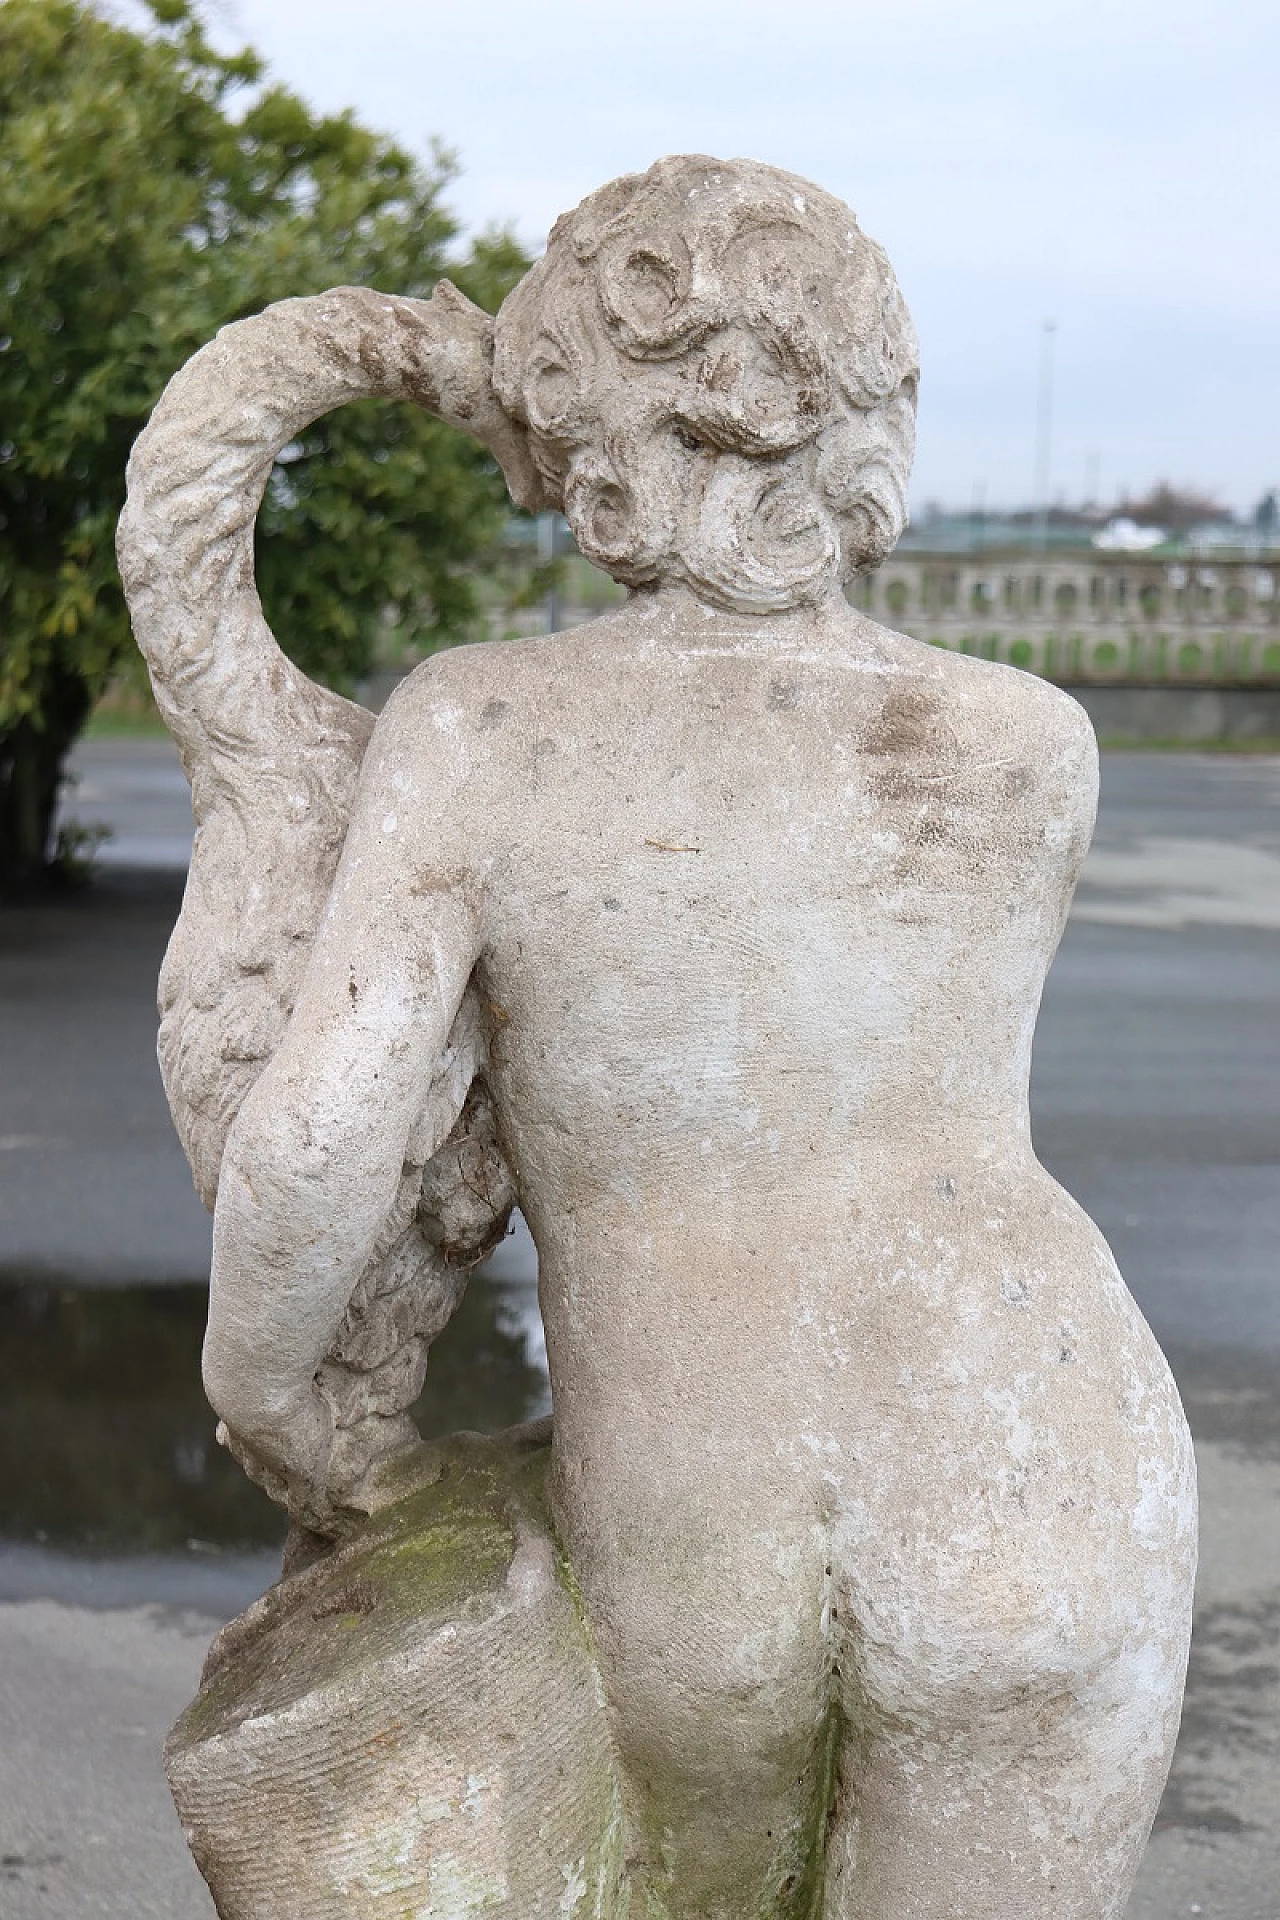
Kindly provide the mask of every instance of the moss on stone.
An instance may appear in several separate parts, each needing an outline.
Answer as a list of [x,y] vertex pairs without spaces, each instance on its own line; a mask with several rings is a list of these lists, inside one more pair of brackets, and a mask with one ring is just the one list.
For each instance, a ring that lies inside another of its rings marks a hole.
[[518,1433],[511,1436],[458,1435],[429,1449],[418,1462],[414,1488],[373,1516],[359,1532],[298,1574],[284,1579],[231,1628],[222,1658],[215,1656],[200,1692],[174,1729],[173,1742],[179,1747],[354,1677],[367,1662],[383,1661],[396,1643],[418,1641],[446,1623],[483,1619],[501,1592],[513,1558],[520,1524],[551,1535],[544,1485],[549,1448],[544,1436],[531,1443]]
[[838,1811],[841,1782],[840,1767],[848,1736],[847,1720],[838,1698],[831,1701],[824,1717],[816,1783],[797,1840],[794,1866],[784,1875],[776,1905],[769,1910],[768,1920],[820,1920],[825,1906],[826,1876],[829,1836]]

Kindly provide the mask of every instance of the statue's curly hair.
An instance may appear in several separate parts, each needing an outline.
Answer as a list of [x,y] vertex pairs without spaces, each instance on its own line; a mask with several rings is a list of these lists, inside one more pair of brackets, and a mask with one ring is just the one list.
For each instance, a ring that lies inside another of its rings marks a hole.
[[885,557],[903,530],[914,435],[918,359],[914,330],[887,259],[840,201],[801,179],[755,162],[678,155],[604,187],[555,224],[545,256],[508,297],[495,324],[494,382],[502,407],[528,428],[532,457],[549,496],[561,501],[581,551],[629,586],[680,579],[713,603],[741,611],[766,611],[810,601]]

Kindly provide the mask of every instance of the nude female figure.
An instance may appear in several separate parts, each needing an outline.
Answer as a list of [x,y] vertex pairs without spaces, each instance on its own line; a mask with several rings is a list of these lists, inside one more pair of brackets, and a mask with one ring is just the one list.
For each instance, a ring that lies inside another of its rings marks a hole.
[[[914,416],[915,341],[886,261],[829,195],[770,168],[690,158],[608,186],[568,217],[498,318],[485,418],[449,397],[437,364],[427,404],[486,433],[529,501],[562,500],[581,549],[633,589],[621,610],[578,631],[440,654],[403,684],[372,731],[332,889],[279,1046],[244,1098],[221,1157],[205,1378],[211,1401],[240,1445],[310,1514],[322,1512],[336,1475],[334,1408],[317,1382],[403,1182],[448,1131],[427,1099],[470,1004],[497,1143],[536,1241],[554,1401],[551,1498],[602,1676],[627,1818],[625,1912],[683,1920],[819,1914],[833,1920],[1099,1920],[1122,1913],[1172,1753],[1186,1656],[1195,1555],[1190,1441],[1169,1372],[1095,1227],[1034,1158],[1026,1097],[1035,1012],[1092,830],[1097,751],[1082,709],[1030,675],[919,645],[852,612],[843,583],[888,552],[903,525]],[[825,1864],[811,1887],[784,1869],[804,1834]]]

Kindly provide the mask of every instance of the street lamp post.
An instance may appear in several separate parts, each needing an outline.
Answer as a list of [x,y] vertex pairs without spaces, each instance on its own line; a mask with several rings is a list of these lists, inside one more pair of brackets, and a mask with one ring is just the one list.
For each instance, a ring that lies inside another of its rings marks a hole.
[[1040,350],[1037,402],[1035,469],[1034,481],[1036,517],[1036,543],[1042,550],[1048,546],[1048,518],[1051,477],[1051,449],[1053,382],[1053,349],[1057,322],[1047,319],[1042,326]]

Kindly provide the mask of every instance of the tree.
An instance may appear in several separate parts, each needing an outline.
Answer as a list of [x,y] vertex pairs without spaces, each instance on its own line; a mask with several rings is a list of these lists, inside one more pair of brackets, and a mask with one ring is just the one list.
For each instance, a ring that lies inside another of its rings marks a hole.
[[1171,532],[1184,532],[1199,524],[1230,521],[1231,511],[1211,494],[1193,488],[1177,486],[1162,480],[1140,498],[1125,501],[1118,510],[1141,526],[1159,526]]
[[[278,299],[344,282],[424,296],[443,273],[491,310],[528,264],[509,235],[491,234],[452,258],[458,232],[441,199],[454,169],[442,149],[426,164],[347,115],[318,117],[293,93],[264,83],[262,62],[250,51],[225,56],[209,43],[193,0],[144,0],[153,20],[141,34],[110,21],[85,0],[0,0],[0,891],[27,885],[45,869],[63,761],[107,680],[132,651],[112,546],[129,448],[168,378],[220,326]],[[269,487],[259,529],[260,578],[266,611],[284,647],[308,670],[342,684],[366,667],[380,620],[395,618],[407,643],[434,646],[470,631],[479,613],[474,564],[497,539],[507,510],[498,471],[481,449],[415,410],[369,401],[320,422],[288,450]]]

